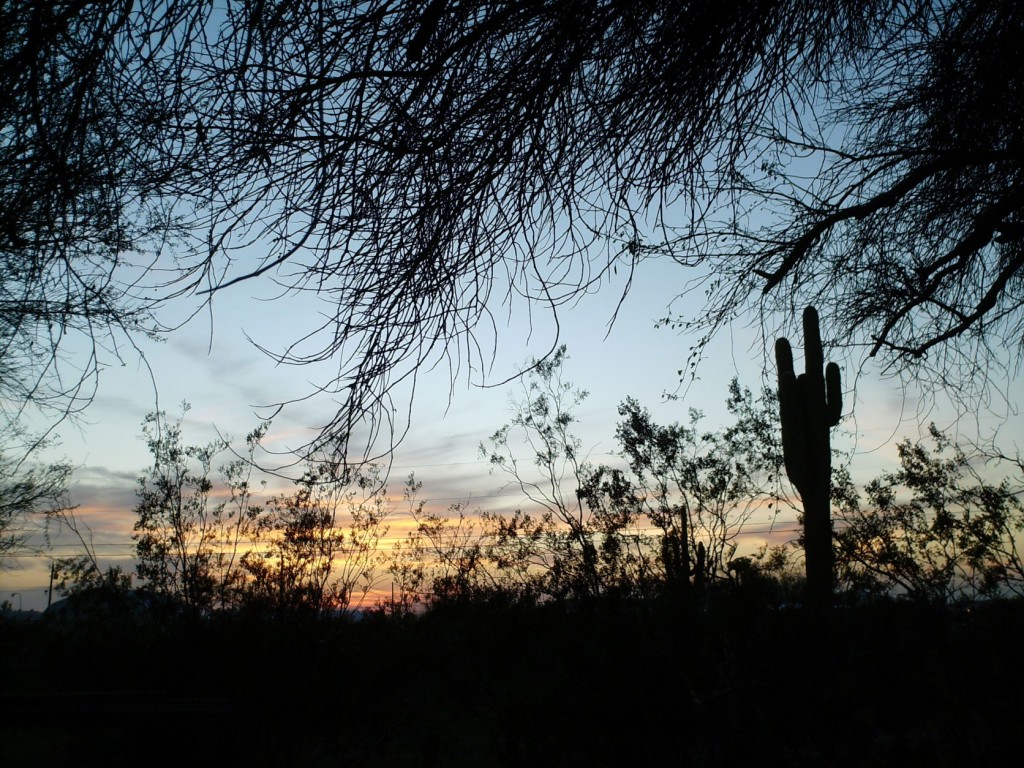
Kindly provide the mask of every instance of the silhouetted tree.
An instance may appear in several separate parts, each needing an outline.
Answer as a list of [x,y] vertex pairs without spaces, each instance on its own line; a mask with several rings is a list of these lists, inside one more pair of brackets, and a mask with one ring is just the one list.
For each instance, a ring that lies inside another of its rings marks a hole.
[[47,548],[52,547],[54,535],[69,532],[77,542],[80,554],[52,559],[50,564],[51,586],[48,603],[52,602],[54,595],[58,593],[68,596],[91,590],[100,589],[119,591],[131,589],[132,574],[120,566],[102,567],[91,527],[76,517],[74,507],[65,506],[48,512],[45,533]]
[[146,52],[169,38],[150,36],[188,16],[188,3],[132,3],[28,2],[19,0],[0,7],[0,93],[0,307],[0,393],[5,418],[31,404],[58,418],[81,409],[92,400],[100,367],[120,358],[136,336],[159,328],[152,314],[157,282],[141,282],[168,243],[183,231],[158,187],[175,158],[167,122],[175,88],[159,74],[167,70],[167,59]]
[[[511,403],[513,418],[480,446],[480,453],[495,469],[511,477],[511,485],[523,493],[532,509],[519,510],[510,518],[490,518],[496,558],[505,559],[500,552],[510,544],[513,558],[528,566],[540,566],[547,580],[544,590],[555,597],[594,597],[613,589],[627,588],[645,568],[644,553],[634,530],[639,519],[634,510],[621,506],[612,508],[586,502],[584,492],[596,468],[586,460],[580,441],[571,431],[576,419],[573,411],[588,395],[562,379],[561,368],[567,354],[563,345],[549,360],[533,361],[523,385],[523,396]],[[525,446],[526,461],[517,456],[519,444]]]
[[386,520],[392,510],[377,467],[371,464],[355,470],[336,461],[324,461],[310,465],[298,483],[295,494],[274,496],[268,503],[267,514],[261,517],[259,537],[262,546],[251,550],[243,556],[242,563],[250,578],[245,590],[245,604],[282,615],[303,612],[315,614],[348,610],[354,601],[361,601],[376,582],[377,569],[384,559],[378,545],[388,530]]
[[251,479],[253,456],[266,429],[265,423],[246,437],[247,455],[233,460],[221,467],[223,489],[215,485],[214,460],[231,447],[229,442],[221,437],[204,445],[188,445],[183,442],[182,422],[190,407],[185,403],[178,422],[169,422],[163,412],[147,415],[142,430],[154,463],[138,481],[135,530],[136,573],[146,590],[180,599],[185,604],[202,612],[236,605],[245,579],[243,557],[257,545],[263,508],[253,502]]
[[836,549],[843,575],[854,586],[875,587],[909,599],[940,604],[997,596],[1024,595],[1024,562],[1019,544],[1024,530],[1023,480],[1019,460],[1002,480],[993,481],[975,465],[985,456],[969,456],[932,424],[929,437],[935,448],[930,448],[923,442],[902,441],[898,446],[901,467],[866,484],[864,503],[849,483],[840,484],[844,490],[837,494],[841,524],[836,531]]
[[462,503],[451,506],[448,515],[424,512],[422,504],[412,506],[417,529],[395,548],[388,565],[400,593],[396,601],[402,609],[415,602],[501,600],[518,603],[596,597],[609,594],[648,597],[665,590],[691,603],[691,584],[699,591],[715,582],[736,581],[741,570],[770,578],[786,569],[778,551],[736,559],[740,534],[757,509],[766,509],[774,518],[780,503],[788,504],[781,482],[783,461],[774,394],[766,389],[757,396],[731,381],[727,406],[734,423],[715,432],[701,428],[702,413],[691,410],[689,425],[658,425],[637,402],[629,398],[619,407],[623,420],[615,433],[627,468],[591,464],[585,459],[580,442],[572,433],[573,411],[587,395],[562,378],[561,366],[568,357],[563,346],[549,361],[535,361],[523,384],[523,396],[512,401],[513,419],[481,445],[481,454],[525,496],[525,503],[509,515],[495,511],[468,512]]
[[[33,534],[41,536],[46,518],[56,518],[69,511],[68,487],[72,470],[69,464],[61,462],[41,465],[30,463],[21,446],[22,436],[11,428],[0,427],[0,569],[7,566],[9,558],[29,553],[29,541]],[[14,456],[7,455],[12,446]]]
[[622,420],[615,433],[629,470],[598,467],[580,494],[587,504],[620,510],[650,521],[660,533],[659,552],[665,585],[673,592],[688,594],[691,585],[700,587],[729,577],[740,534],[754,512],[763,507],[778,514],[782,460],[774,396],[766,390],[757,398],[734,379],[730,384],[727,407],[736,422],[715,432],[701,428],[702,413],[691,408],[688,424],[659,425],[637,401],[628,398],[618,407]]
[[498,581],[489,568],[484,529],[479,514],[468,512],[462,503],[450,505],[446,515],[426,511],[421,503],[413,508],[413,517],[417,527],[395,549],[395,555],[391,558],[389,570],[396,578],[401,604],[423,603],[429,605],[448,603],[483,602],[488,592],[499,590]]
[[[422,364],[446,358],[457,371],[488,363],[475,335],[498,303],[520,295],[555,314],[620,266],[629,273],[648,258],[669,258],[697,270],[680,272],[680,293],[706,289],[706,305],[670,322],[712,333],[748,307],[766,312],[813,304],[830,317],[841,337],[901,369],[926,370],[965,386],[984,381],[975,363],[992,345],[1018,355],[1022,326],[1021,115],[1023,10],[1013,0],[725,3],[708,0],[585,0],[474,2],[264,0],[217,5],[151,0],[142,3],[5,5],[4,52],[13,95],[3,115],[7,170],[3,203],[11,243],[31,238],[32,178],[73,180],[54,215],[41,207],[47,227],[73,208],[62,201],[113,199],[88,225],[121,234],[122,210],[162,210],[154,202],[172,199],[196,238],[162,295],[216,289],[267,274],[289,291],[322,299],[325,321],[275,356],[289,363],[335,360],[338,377],[321,385],[340,398],[339,412],[324,424],[324,445],[344,448],[354,433],[371,443],[380,430],[399,430],[390,400]],[[87,297],[131,298],[121,284],[100,280]],[[72,134],[49,136],[65,120]]]

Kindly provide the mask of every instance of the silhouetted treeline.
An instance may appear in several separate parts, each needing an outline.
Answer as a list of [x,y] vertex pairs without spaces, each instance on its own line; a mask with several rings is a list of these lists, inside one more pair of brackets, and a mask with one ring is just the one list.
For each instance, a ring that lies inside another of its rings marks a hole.
[[[591,463],[574,431],[575,409],[587,394],[561,378],[564,348],[549,361],[536,361],[508,422],[480,445],[481,456],[523,496],[524,504],[510,512],[481,511],[457,502],[441,513],[421,501],[422,482],[410,474],[398,499],[376,465],[354,467],[332,458],[310,459],[292,492],[263,497],[254,467],[266,424],[247,435],[245,452],[232,452],[224,439],[200,446],[186,445],[178,423],[153,413],[142,427],[154,462],[139,480],[134,539],[136,572],[102,568],[71,512],[61,513],[83,545],[85,555],[57,562],[58,588],[66,592],[137,589],[137,600],[175,606],[198,616],[230,611],[270,616],[327,615],[367,608],[397,614],[450,605],[526,606],[611,600],[668,602],[699,613],[721,601],[740,599],[767,609],[804,603],[802,500],[785,479],[775,395],[766,390],[756,395],[733,381],[725,404],[733,422],[715,431],[704,427],[702,414],[691,409],[689,422],[661,425],[633,398],[622,402],[616,436],[623,462],[617,466]],[[1022,465],[994,452],[957,446],[933,426],[927,440],[898,443],[899,466],[858,488],[851,479],[848,461],[834,462],[831,487],[836,605],[892,598],[938,606],[1024,596],[1024,506]],[[755,518],[766,529],[782,528],[783,512],[797,519],[792,542],[740,549],[741,538]],[[414,525],[404,538],[388,541],[389,526],[401,515]],[[1002,466],[1002,477],[982,469],[982,460]],[[232,457],[218,468],[221,454]]]

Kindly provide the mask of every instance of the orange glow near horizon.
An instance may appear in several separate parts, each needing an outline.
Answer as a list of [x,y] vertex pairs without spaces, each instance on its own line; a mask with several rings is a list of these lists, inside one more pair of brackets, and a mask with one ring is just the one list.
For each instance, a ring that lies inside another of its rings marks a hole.
[[[101,566],[119,565],[128,570],[134,570],[133,509],[125,503],[130,485],[117,490],[125,501],[115,504],[106,504],[92,500],[74,509],[73,513],[86,540],[90,542]],[[45,607],[45,592],[49,583],[50,560],[55,557],[72,557],[82,553],[81,545],[70,531],[52,528],[50,548],[46,549],[38,536],[38,551],[30,556],[12,558],[13,567],[0,574],[0,597],[4,592],[20,594],[23,603],[34,608]],[[798,533],[795,517],[784,505],[782,514],[775,515],[775,500],[763,499],[749,507],[750,515],[736,539],[740,546],[736,556],[749,555],[764,545],[773,546],[794,540]],[[389,556],[397,543],[404,541],[419,528],[402,493],[390,492],[385,496],[385,507],[392,509],[381,526],[387,528],[377,543],[377,554]],[[355,590],[353,607],[367,608],[391,598],[391,577],[379,566],[374,583],[364,598]],[[448,518],[455,514],[451,502],[457,493],[440,487],[434,495],[422,499],[421,515]],[[253,496],[252,503],[262,506],[272,497],[287,492],[295,486],[282,484],[278,487],[263,489]],[[211,503],[230,502],[230,491],[218,485],[210,495]],[[463,508],[468,520],[479,521],[480,507],[466,503]],[[334,556],[335,572],[343,571],[348,561],[342,553]],[[243,549],[266,552],[269,543],[245,543]],[[516,494],[477,498],[481,502],[516,499]],[[338,528],[348,534],[349,515],[341,514]],[[636,533],[653,534],[657,531],[646,524],[637,526]],[[507,514],[520,505],[508,504]]]

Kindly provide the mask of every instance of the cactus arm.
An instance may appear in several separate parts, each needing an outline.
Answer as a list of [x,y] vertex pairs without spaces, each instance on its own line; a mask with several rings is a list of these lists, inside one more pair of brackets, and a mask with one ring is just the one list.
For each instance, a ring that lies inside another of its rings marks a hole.
[[805,456],[805,443],[804,430],[801,424],[801,410],[800,383],[794,372],[792,349],[787,339],[779,338],[776,342],[775,349],[778,372],[780,419],[782,423],[783,454],[787,474],[799,490],[803,485],[803,463],[801,457]]
[[818,313],[814,308],[809,306],[803,311],[803,328],[805,339],[805,370],[809,378],[821,380],[824,363],[823,348],[821,339]]
[[834,427],[839,423],[842,413],[842,396],[840,372],[839,366],[834,363],[829,363],[825,370],[826,390],[826,418],[829,427]]
[[791,346],[786,338],[780,338],[776,340],[775,349],[775,354],[777,363],[780,386],[782,386],[783,379],[791,379],[795,381],[793,357]]

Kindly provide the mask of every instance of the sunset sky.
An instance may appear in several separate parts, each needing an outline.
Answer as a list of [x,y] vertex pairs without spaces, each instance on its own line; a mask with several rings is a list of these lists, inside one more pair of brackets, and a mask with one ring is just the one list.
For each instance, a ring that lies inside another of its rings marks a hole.
[[[394,393],[401,442],[391,454],[386,434],[374,447],[389,460],[392,492],[414,471],[431,510],[454,504],[513,512],[525,499],[479,455],[478,445],[510,419],[509,400],[524,394],[516,373],[563,342],[570,353],[563,377],[589,392],[574,429],[592,462],[615,462],[617,404],[633,396],[662,423],[685,420],[691,407],[705,412],[709,431],[727,425],[725,400],[731,378],[753,390],[776,384],[771,350],[782,319],[748,314],[715,337],[690,380],[687,357],[698,340],[657,322],[668,313],[693,319],[705,302],[756,301],[764,278],[776,308],[793,296],[826,295],[886,350],[908,350],[961,384],[993,381],[980,410],[948,392],[922,392],[848,339],[833,338],[834,319],[823,313],[822,332],[843,372],[844,419],[832,436],[858,482],[893,468],[899,439],[920,436],[933,421],[955,440],[994,442],[1006,453],[1024,452],[1018,297],[997,300],[1020,274],[998,261],[1019,236],[1020,200],[1010,195],[994,208],[988,187],[968,176],[933,199],[928,185],[951,169],[973,168],[1004,192],[1020,170],[1015,141],[993,149],[1020,120],[990,120],[993,105],[1017,105],[997,63],[1016,66],[1019,41],[1002,19],[953,2],[874,13],[864,28],[815,7],[762,20],[720,3],[689,20],[689,9],[609,3],[588,6],[419,4],[321,4],[314,16],[289,5],[156,3],[119,14],[73,6],[49,30],[45,4],[15,5],[11,30],[25,30],[26,45],[10,40],[12,62],[53,58],[70,73],[55,79],[27,66],[14,97],[12,152],[11,194],[33,212],[47,183],[60,199],[111,187],[133,225],[111,239],[106,214],[80,217],[118,257],[111,285],[85,293],[148,300],[181,289],[157,317],[170,331],[160,340],[135,337],[106,350],[96,396],[81,414],[60,424],[39,460],[76,466],[69,497],[103,561],[130,564],[137,480],[151,462],[140,431],[145,415],[160,409],[174,421],[189,402],[182,438],[194,446],[224,435],[240,445],[247,432],[274,414],[261,456],[271,493],[287,491],[302,471],[296,456],[337,412],[331,385],[352,361],[278,366],[264,351],[314,355],[325,345],[303,338],[318,328],[354,346],[350,328],[373,322],[420,331],[410,346],[444,338],[476,308],[443,289],[471,285],[491,301],[472,341],[419,371]],[[42,608],[50,557],[76,555],[74,540],[57,535],[48,551],[36,535],[37,554],[0,571],[0,598]],[[69,184],[60,145],[93,152],[90,135],[119,138],[82,167],[113,165],[109,175]],[[937,51],[959,51],[959,23],[995,43],[962,53],[979,68],[948,66]],[[523,294],[583,294],[555,317]],[[12,207],[6,237],[19,254],[30,222]],[[616,252],[628,256],[591,287],[586,279]],[[108,23],[88,58],[67,51]],[[225,285],[207,306],[192,279]],[[794,536],[795,513],[776,522],[775,541]],[[65,109],[96,89],[96,113]],[[984,350],[947,366],[944,351]],[[711,264],[722,279],[717,289],[699,282]],[[55,146],[43,128],[51,126],[74,139]],[[28,430],[45,432],[52,424],[29,416]],[[58,246],[82,240],[56,227]],[[983,210],[984,228],[963,229]],[[802,338],[790,338],[802,366]],[[54,97],[73,83],[74,98]]]
[[[246,338],[279,350],[311,323],[317,307],[292,300],[266,300],[274,286],[254,282],[237,285],[161,344],[140,341],[149,369],[132,355],[104,370],[97,398],[77,424],[63,424],[59,431],[60,445],[46,454],[53,459],[65,458],[77,467],[70,495],[79,519],[91,528],[98,553],[129,565],[136,479],[150,462],[139,429],[145,415],[159,407],[175,418],[184,399],[193,405],[184,425],[184,440],[192,444],[207,442],[219,433],[241,440],[277,402],[307,395],[313,385],[330,382],[331,366],[277,367]],[[591,393],[578,414],[578,433],[593,462],[613,461],[616,406],[626,396],[635,397],[663,422],[683,421],[690,406],[704,411],[709,429],[724,425],[726,387],[733,376],[752,389],[774,381],[774,364],[765,362],[764,349],[773,343],[753,321],[718,337],[681,402],[664,402],[662,393],[676,391],[692,339],[655,324],[688,277],[675,263],[651,261],[641,264],[611,332],[607,327],[624,284],[624,275],[560,314],[560,340],[568,345],[570,357],[563,377]],[[523,305],[495,312],[508,326],[498,328],[497,355],[491,372],[460,372],[449,400],[451,381],[446,365],[421,374],[414,403],[411,429],[392,459],[392,488],[398,496],[403,478],[412,470],[423,483],[422,498],[441,511],[456,502],[512,512],[524,499],[502,476],[492,475],[478,453],[478,444],[508,420],[509,399],[523,390],[519,382],[484,389],[513,375],[531,356],[544,354],[555,341],[551,318],[535,314],[531,322]],[[990,412],[958,419],[956,410],[903,387],[898,379],[884,378],[875,365],[842,358],[846,418],[834,437],[834,446],[853,452],[851,468],[856,478],[870,478],[892,465],[897,438],[918,435],[918,425],[933,421],[944,427],[954,424],[963,436],[990,435],[998,427],[1005,450],[1024,443],[1022,423],[996,395]],[[265,445],[274,452],[300,448],[332,410],[329,396],[288,405],[275,419]],[[18,560],[15,568],[0,572],[0,596],[26,608],[45,608],[48,560],[42,556]],[[776,539],[792,538],[792,519],[776,521]],[[59,539],[54,553],[63,557],[76,552],[67,539]],[[278,466],[285,460],[266,454],[264,463]],[[271,479],[276,488],[288,487],[285,480]],[[394,520],[393,533],[402,530],[402,521]],[[828,337],[828,317],[823,317],[823,332]],[[751,547],[763,540],[752,534]]]

